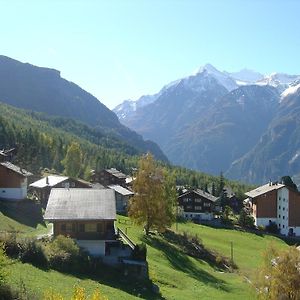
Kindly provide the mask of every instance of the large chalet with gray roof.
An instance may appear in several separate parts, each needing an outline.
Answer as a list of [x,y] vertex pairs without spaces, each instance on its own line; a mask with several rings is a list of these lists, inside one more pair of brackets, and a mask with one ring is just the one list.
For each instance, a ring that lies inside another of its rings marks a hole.
[[218,198],[217,198],[210,194],[200,189],[191,190],[187,191],[178,197],[178,204],[182,209],[181,215],[186,219],[202,221],[200,220],[213,220],[214,216],[215,203]]
[[256,226],[267,226],[272,222],[276,224],[281,234],[293,236],[300,236],[300,196],[299,192],[290,187],[280,183],[275,183],[269,182],[269,183],[252,190],[246,193],[248,197],[245,202],[249,204],[253,218],[254,216]]
[[58,189],[54,188],[51,191],[45,213],[44,219],[53,223],[53,230],[54,236],[62,235],[71,237],[75,239],[80,247],[84,248],[93,255],[98,256],[105,256],[112,243],[116,243],[116,234],[114,224],[116,217],[115,194],[113,190],[109,189]]

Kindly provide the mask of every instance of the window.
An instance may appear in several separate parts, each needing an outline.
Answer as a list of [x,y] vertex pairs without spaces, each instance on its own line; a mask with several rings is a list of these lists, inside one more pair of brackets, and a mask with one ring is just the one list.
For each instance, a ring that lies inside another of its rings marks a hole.
[[73,228],[73,224],[71,223],[63,223],[65,224],[61,224],[61,231],[66,232],[70,232],[74,231]]
[[279,200],[281,200],[281,197],[279,197]]
[[186,209],[192,209],[194,207],[192,205],[188,205],[187,204]]
[[281,224],[278,224],[279,229],[281,226]]
[[285,219],[285,216],[281,217],[284,219]]
[[74,188],[75,186],[75,182],[72,182],[71,181],[70,186]]
[[95,223],[88,223],[86,224],[85,225],[85,232],[96,232],[97,230],[97,224]]
[[281,206],[279,204],[279,209],[281,209]]
[[285,211],[285,207],[283,207],[283,211]]
[[79,232],[85,232],[85,224],[79,224]]
[[189,199],[187,198],[183,198],[183,202],[187,203],[188,201],[189,203]]
[[210,207],[210,203],[209,202],[205,202],[204,205],[204,207]]
[[279,213],[279,218],[281,218],[281,215]]
[[198,198],[196,198],[195,201],[195,203],[202,203],[202,199]]
[[285,202],[285,198],[283,198],[284,203]]
[[285,228],[285,225],[283,225],[283,228]]
[[104,224],[102,223],[97,223],[97,232],[102,232],[100,233],[104,232]]
[[202,210],[202,206],[195,206],[195,210]]

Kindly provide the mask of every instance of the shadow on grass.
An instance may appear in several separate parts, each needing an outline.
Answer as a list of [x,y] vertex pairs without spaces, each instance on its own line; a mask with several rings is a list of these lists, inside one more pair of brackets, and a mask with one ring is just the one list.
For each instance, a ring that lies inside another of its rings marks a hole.
[[[205,271],[195,265],[187,255],[182,253],[174,246],[166,242],[160,238],[154,237],[144,237],[143,241],[150,246],[151,246],[164,253],[165,256],[174,268],[179,271],[183,272],[188,275],[195,279],[204,283],[205,284],[217,289],[220,289],[226,292],[230,292],[230,289],[226,285],[226,281],[219,279]],[[197,260],[200,262],[202,260]]]
[[164,300],[165,298],[160,295],[153,292],[152,289],[152,284],[151,280],[146,279],[142,280],[138,280],[135,278],[128,276],[124,276],[123,272],[118,269],[109,266],[102,264],[104,265],[97,266],[97,269],[92,269],[88,272],[79,272],[73,271],[65,272],[57,271],[63,274],[71,275],[81,280],[85,280],[86,279],[95,281],[99,283],[122,291],[142,299],[157,300]]
[[15,202],[0,202],[0,212],[7,217],[16,221],[17,222],[30,227],[35,228],[36,228],[38,224],[40,224],[45,227],[46,227],[46,223],[44,222],[41,205],[38,204],[30,200],[23,200],[25,201]]

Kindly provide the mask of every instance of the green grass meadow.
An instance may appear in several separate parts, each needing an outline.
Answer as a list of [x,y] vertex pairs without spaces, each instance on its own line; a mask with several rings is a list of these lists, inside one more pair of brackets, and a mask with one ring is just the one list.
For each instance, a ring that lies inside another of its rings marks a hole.
[[[151,280],[160,287],[161,297],[154,294],[149,286],[144,287],[141,283],[131,280],[125,279],[122,275],[108,269],[103,270],[103,275],[93,278],[75,274],[66,274],[51,270],[45,270],[37,268],[29,264],[24,264],[13,259],[8,267],[9,275],[9,281],[12,285],[19,286],[24,283],[26,287],[42,297],[45,291],[50,290],[61,293],[66,299],[70,299],[74,285],[83,286],[89,294],[97,288],[110,299],[226,299],[230,300],[239,299],[255,299],[255,290],[244,277],[254,280],[257,269],[261,263],[263,251],[272,243],[276,247],[283,248],[288,246],[281,239],[267,235],[262,235],[227,229],[217,229],[187,222],[178,224],[178,229],[180,233],[186,232],[198,236],[206,247],[214,250],[225,256],[230,257],[230,243],[233,242],[234,260],[238,266],[238,270],[233,273],[225,272],[202,260],[193,258],[183,253],[177,245],[169,243],[159,235],[145,237],[141,227],[133,225],[127,217],[118,216],[117,226],[124,230],[135,243],[145,242],[147,246],[147,258],[149,265],[149,272]],[[20,211],[6,207],[0,206],[0,231],[9,230],[13,228],[25,235],[32,236],[47,233],[49,229],[37,214],[30,214],[36,218],[31,219],[29,210],[24,214]]]

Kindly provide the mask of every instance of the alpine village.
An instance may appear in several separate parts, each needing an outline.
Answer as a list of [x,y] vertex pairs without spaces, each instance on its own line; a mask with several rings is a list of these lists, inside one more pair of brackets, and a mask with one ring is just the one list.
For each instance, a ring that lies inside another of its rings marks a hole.
[[95,97],[77,85],[62,78],[59,71],[26,63],[0,55],[0,295],[0,299],[44,300],[123,299],[300,299],[300,201],[299,140],[300,76],[283,74],[267,75],[254,73],[246,79],[237,73],[222,72],[209,64],[202,67],[194,74],[166,85],[157,94],[145,96],[136,101],[125,101],[111,111]]

